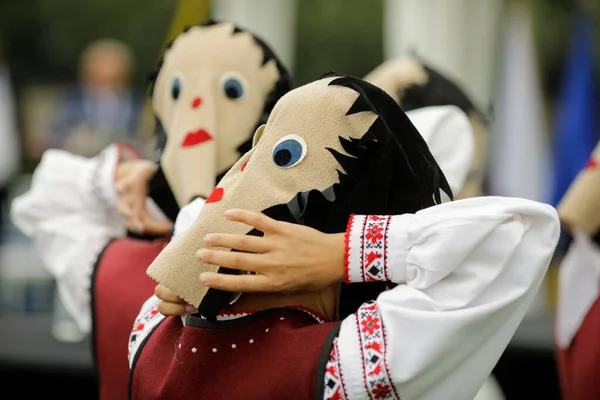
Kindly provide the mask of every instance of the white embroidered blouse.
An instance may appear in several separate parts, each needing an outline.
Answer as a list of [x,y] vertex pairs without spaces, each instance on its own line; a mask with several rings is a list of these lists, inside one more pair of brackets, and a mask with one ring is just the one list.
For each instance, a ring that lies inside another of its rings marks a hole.
[[[375,302],[363,304],[356,313],[345,319],[333,344],[324,378],[325,388],[324,399],[473,399],[505,349],[526,312],[541,284],[558,240],[560,224],[555,209],[551,206],[523,199],[495,197],[481,197],[442,204],[413,214],[393,216],[353,216],[348,233],[347,282],[389,280],[399,285],[381,294]],[[130,363],[135,356],[141,342],[164,317],[155,311],[159,300],[153,296],[144,304],[135,326],[142,326],[130,348]]]

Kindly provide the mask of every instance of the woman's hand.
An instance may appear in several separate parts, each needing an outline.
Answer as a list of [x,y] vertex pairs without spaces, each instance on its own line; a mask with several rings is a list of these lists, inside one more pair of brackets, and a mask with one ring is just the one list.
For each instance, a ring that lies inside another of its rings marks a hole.
[[144,233],[156,235],[163,235],[169,233],[174,225],[169,221],[160,221],[155,219],[151,216],[146,208],[146,201],[148,193],[148,184],[153,175],[156,171],[157,165],[153,162],[146,160],[138,159],[120,163],[117,168],[115,185],[119,195],[119,199],[117,203],[117,209],[124,218],[127,229],[133,232],[140,234]]
[[264,237],[226,234],[209,234],[204,239],[205,247],[220,247],[238,250],[234,251],[211,250],[207,248],[199,251],[197,255],[202,262],[254,273],[237,275],[213,273],[204,273],[200,275],[200,283],[213,288],[233,292],[293,292],[318,290],[335,283],[343,282],[345,277],[345,233],[325,234],[308,227],[274,220],[262,214],[243,210],[228,210],[224,216],[229,220],[246,224],[264,233]]

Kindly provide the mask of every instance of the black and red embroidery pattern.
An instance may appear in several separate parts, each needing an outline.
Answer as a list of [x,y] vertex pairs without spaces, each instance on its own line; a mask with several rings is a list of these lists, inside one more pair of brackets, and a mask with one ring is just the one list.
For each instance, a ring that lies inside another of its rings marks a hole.
[[379,400],[386,399],[401,399],[392,382],[386,359],[386,340],[383,322],[380,316],[378,307],[375,302],[369,302],[362,305],[358,310],[356,314],[357,327],[361,350],[363,375],[365,388],[371,399]]
[[328,362],[326,366],[326,370],[324,378],[324,400],[344,400],[348,399],[339,362],[338,342],[338,338],[335,338],[332,343],[332,348]]
[[388,259],[387,254],[387,237],[391,216],[367,216],[364,223],[362,240],[361,261],[362,278],[364,282],[381,281],[390,281],[387,264]]
[[134,349],[137,349],[137,345],[140,343],[142,338],[148,333],[150,326],[154,321],[157,317],[162,316],[158,311],[158,303],[146,312],[141,314],[136,318],[130,337],[128,347],[128,356],[131,356]]

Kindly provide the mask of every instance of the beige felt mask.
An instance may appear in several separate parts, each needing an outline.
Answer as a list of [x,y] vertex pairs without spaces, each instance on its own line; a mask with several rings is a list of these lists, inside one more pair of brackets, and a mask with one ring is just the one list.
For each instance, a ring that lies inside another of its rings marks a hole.
[[219,267],[200,263],[194,254],[203,247],[203,239],[206,234],[217,233],[247,234],[250,230],[247,226],[226,221],[222,213],[231,208],[241,208],[260,212],[275,205],[288,203],[300,192],[305,192],[315,189],[323,191],[339,181],[338,171],[341,167],[328,149],[332,149],[346,155],[339,138],[361,138],[377,118],[374,112],[361,112],[350,115],[346,114],[357,98],[359,93],[344,86],[327,86],[334,78],[328,77],[293,90],[279,100],[270,116],[267,125],[256,132],[257,145],[232,167],[209,198],[198,218],[189,230],[172,241],[155,260],[147,271],[150,276],[193,305],[198,306],[208,291],[198,283],[199,274],[206,271],[216,272]]
[[216,176],[236,162],[239,157],[237,149],[248,137],[256,125],[263,110],[266,97],[274,88],[280,74],[273,58],[263,65],[264,53],[250,33],[236,29],[229,23],[218,23],[210,26],[195,26],[178,36],[164,56],[164,60],[155,82],[153,94],[153,109],[166,134],[166,144],[160,162],[168,183],[179,205],[183,206],[197,196],[206,197],[213,191]]
[[[407,89],[414,85],[425,86],[429,80],[429,76],[421,61],[413,57],[400,57],[402,58],[391,59],[384,62],[367,75],[364,79],[384,90],[401,105],[403,105],[403,97]],[[474,197],[482,195],[482,188],[485,172],[487,140],[486,129],[479,115],[474,112],[469,116],[473,138],[464,144],[468,147],[474,142],[474,150],[472,154],[472,162],[469,171],[461,189],[454,192],[454,199],[460,199]],[[426,106],[441,106],[446,104],[435,103]]]
[[600,168],[598,165],[600,162],[600,142],[595,149],[585,169],[580,172],[557,207],[561,220],[572,229],[577,227],[587,234],[591,236],[595,235],[600,229]]
[[401,98],[404,90],[413,85],[424,85],[428,80],[427,72],[419,61],[413,58],[406,57],[404,58],[392,59],[384,62],[371,72],[365,76],[364,80],[373,84],[379,87],[385,91],[397,102],[401,103]]

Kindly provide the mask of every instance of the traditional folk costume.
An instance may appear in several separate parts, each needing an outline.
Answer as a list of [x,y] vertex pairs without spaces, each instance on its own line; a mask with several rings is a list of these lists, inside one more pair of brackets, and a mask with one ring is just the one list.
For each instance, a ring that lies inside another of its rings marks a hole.
[[600,383],[598,379],[600,372],[600,345],[598,341],[600,333],[600,188],[598,184],[600,180],[600,145],[599,143],[586,167],[578,176],[560,203],[558,208],[563,227],[563,234],[569,237],[570,243],[559,268],[559,293],[556,319],[555,334],[561,391],[565,400],[575,400],[598,399],[600,392]]
[[[95,332],[95,355],[101,383],[101,398],[122,398],[126,397],[128,369],[126,361],[126,347],[113,344],[127,341],[135,316],[139,310],[139,306],[153,291],[155,284],[145,273],[146,268],[171,238],[162,238],[152,241],[128,239],[121,219],[115,210],[117,195],[113,182],[117,163],[139,157],[132,147],[118,144],[110,147],[97,157],[87,159],[56,150],[46,152],[33,178],[31,191],[15,200],[12,209],[13,220],[26,234],[34,239],[41,257],[58,282],[62,299],[82,330]],[[465,114],[454,107],[428,107],[406,113],[429,145],[441,168],[445,170],[452,190],[461,186],[465,179],[471,162],[473,145],[472,132]],[[204,202],[203,198],[199,197],[178,213],[176,230],[188,225],[195,219]],[[95,289],[103,288],[103,300],[98,301],[97,289],[91,299],[104,307],[94,307],[94,316],[102,321],[91,326],[90,303],[90,282],[95,283]],[[150,198],[147,205],[152,215],[161,216],[161,209],[155,203],[163,204],[160,199],[155,202]],[[154,190],[159,194],[169,190],[168,186],[163,185],[163,190]],[[98,351],[105,346],[110,346],[110,350]],[[102,248],[111,249],[101,254]]]
[[[127,341],[135,318],[145,300],[154,292],[155,283],[144,272],[170,239],[170,235],[152,240],[140,240],[127,237],[122,219],[115,210],[118,196],[114,184],[115,171],[119,162],[139,156],[131,148],[121,145],[112,145],[96,158],[86,159],[58,150],[47,151],[34,175],[31,191],[13,201],[12,217],[17,227],[33,238],[44,262],[58,282],[61,298],[83,332],[92,332],[95,361],[100,380],[100,398],[113,400],[127,398]],[[290,76],[271,50],[262,40],[232,24],[211,22],[199,26],[191,27],[175,39],[161,61],[152,89],[158,147],[162,150],[159,168],[150,183],[148,205],[151,213],[174,221],[181,207],[197,197],[207,198],[219,178],[251,147],[252,133],[264,123],[277,100],[292,87]]]
[[[559,227],[556,211],[550,206],[522,199],[483,197],[441,204],[441,190],[452,196],[447,182],[424,141],[399,107],[385,92],[359,79],[332,74],[290,92],[277,103],[265,127],[257,129],[254,147],[232,167],[203,205],[197,220],[185,231],[179,232],[148,268],[148,274],[199,309],[199,313],[182,318],[160,316],[156,297],[148,299],[135,323],[130,340],[130,398],[135,399],[280,399],[284,398],[307,399],[473,399],[504,350],[539,288],[558,239]],[[231,207],[260,211],[275,219],[311,226],[324,232],[346,232],[346,283],[305,295],[247,294],[240,296],[200,286],[197,277],[204,271],[238,272],[198,262],[194,255],[203,246],[202,237],[211,232],[260,235],[256,230],[223,219],[222,212]]]

